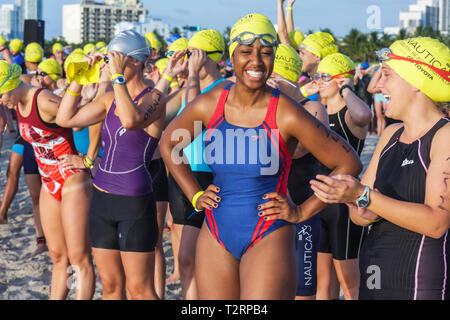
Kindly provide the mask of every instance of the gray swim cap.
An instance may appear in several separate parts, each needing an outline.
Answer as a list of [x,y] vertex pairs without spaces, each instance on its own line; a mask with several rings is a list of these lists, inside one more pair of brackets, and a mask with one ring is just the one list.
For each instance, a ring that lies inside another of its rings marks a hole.
[[145,63],[150,55],[150,51],[145,38],[135,31],[133,30],[127,30],[120,33],[115,37],[111,41],[108,46],[108,51],[117,51],[127,55],[140,61]]

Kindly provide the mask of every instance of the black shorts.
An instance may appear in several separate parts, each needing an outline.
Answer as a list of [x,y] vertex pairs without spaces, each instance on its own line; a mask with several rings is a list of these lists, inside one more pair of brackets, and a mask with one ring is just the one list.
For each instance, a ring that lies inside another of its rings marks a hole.
[[[169,179],[169,199],[170,211],[172,215],[174,224],[183,225],[189,225],[197,228],[201,228],[205,216],[204,212],[196,212],[193,207],[190,200],[187,198],[172,176],[170,174]],[[201,187],[204,190],[213,183],[213,174],[209,172],[194,172],[193,173]]]
[[32,174],[40,174],[38,165],[36,161],[34,150],[31,144],[25,141],[24,142],[24,148],[23,161],[24,173],[25,175]]
[[158,236],[158,230],[156,214],[156,204],[155,197],[153,193],[143,196],[123,196],[106,193],[94,188],[90,212],[90,231],[92,247],[102,249],[118,250],[128,252],[153,252],[157,242]]
[[363,242],[367,236],[368,228],[356,225],[351,221],[348,207],[344,204],[331,204],[320,213],[321,229],[321,238],[319,248],[319,252],[324,253],[331,253],[335,260],[347,260],[360,258],[359,257],[360,250]]
[[168,202],[168,181],[166,169],[165,165],[162,158],[161,158],[150,161],[149,170],[152,178],[153,186],[153,192],[155,195],[157,202]]

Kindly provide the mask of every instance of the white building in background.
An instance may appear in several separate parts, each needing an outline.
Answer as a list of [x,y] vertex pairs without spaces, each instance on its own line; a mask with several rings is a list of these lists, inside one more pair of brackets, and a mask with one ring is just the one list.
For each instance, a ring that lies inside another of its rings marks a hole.
[[168,24],[158,19],[154,19],[149,17],[140,16],[139,22],[120,22],[115,25],[115,35],[123,31],[132,29],[141,34],[144,35],[148,32],[154,32],[155,30],[166,40],[170,35],[170,28]]
[[63,36],[67,42],[77,44],[88,41],[91,42],[104,41],[108,42],[115,36],[115,25],[120,22],[124,21],[129,22],[138,22],[140,16],[147,16],[147,11],[139,0],[106,0],[102,3],[91,0],[82,0],[80,4],[66,5],[63,6]]
[[449,19],[450,13],[450,7],[449,0],[440,0],[439,3],[439,29],[441,33],[445,35],[449,35],[450,33],[450,23]]
[[0,35],[4,36],[8,40],[15,38],[19,38],[20,36],[19,19],[20,21],[20,12],[19,7],[13,4],[5,4],[0,6]]
[[409,11],[400,11],[400,28],[405,29],[410,33],[414,33],[416,28],[419,26],[427,27],[431,26],[435,30],[439,30],[439,0],[418,0],[417,3],[409,6]]

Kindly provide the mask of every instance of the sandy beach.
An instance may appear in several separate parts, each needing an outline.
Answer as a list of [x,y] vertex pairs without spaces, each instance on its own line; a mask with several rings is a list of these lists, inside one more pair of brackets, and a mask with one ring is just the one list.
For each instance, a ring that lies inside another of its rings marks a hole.
[[[23,175],[21,175],[18,192],[8,212],[8,225],[0,225],[0,300],[47,300],[50,293],[51,269],[51,262],[48,252],[43,253],[35,257],[31,256],[36,248],[36,239],[32,216],[32,208],[31,199]],[[0,190],[2,195],[6,181],[6,172],[12,145],[15,137],[5,134],[0,159]],[[372,134],[366,140],[365,147],[362,153],[362,159],[365,169],[370,159],[378,138]],[[173,257],[170,242],[170,233],[164,233],[164,248],[167,264],[167,276],[171,275],[173,268]],[[177,300],[181,299],[180,281],[166,286],[166,300]],[[101,284],[98,279],[94,299],[101,299]],[[69,299],[73,299],[75,290],[71,290]]]

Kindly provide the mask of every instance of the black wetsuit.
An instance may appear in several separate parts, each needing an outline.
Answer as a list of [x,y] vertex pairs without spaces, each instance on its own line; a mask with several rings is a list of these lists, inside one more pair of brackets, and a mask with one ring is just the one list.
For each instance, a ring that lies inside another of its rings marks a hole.
[[[319,248],[319,252],[326,253],[331,253],[334,259],[339,260],[347,260],[359,258],[360,248],[367,234],[367,227],[356,226],[350,219],[349,210],[346,204],[330,204],[320,213],[321,227],[321,239]],[[346,105],[337,113],[329,115],[330,130],[331,129],[347,141],[354,149],[360,155],[364,146],[365,139],[359,139],[352,134],[345,121],[345,115],[348,109]],[[332,171],[321,164],[320,172],[327,175]]]
[[[361,278],[359,299],[395,299],[400,300],[431,299],[436,300],[449,299],[450,276],[449,272],[450,267],[448,230],[440,239],[434,239],[418,233],[405,229],[383,219],[371,226],[369,234],[361,249],[360,262],[360,268]],[[429,131],[421,138],[410,144],[402,143],[398,141],[403,131],[403,126],[394,134],[380,156],[374,187],[378,189],[382,194],[398,200],[423,204],[425,200],[426,181],[427,173],[430,162],[430,151],[433,138],[436,132],[450,121],[444,117]]]

